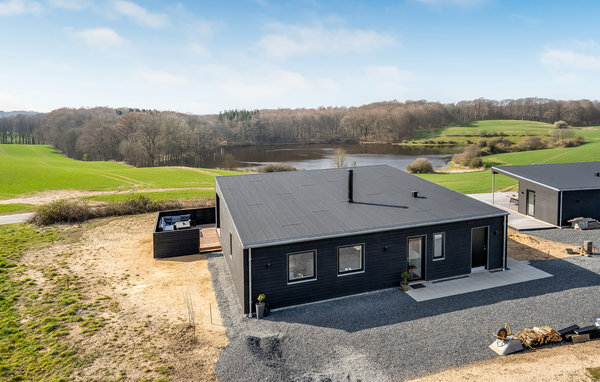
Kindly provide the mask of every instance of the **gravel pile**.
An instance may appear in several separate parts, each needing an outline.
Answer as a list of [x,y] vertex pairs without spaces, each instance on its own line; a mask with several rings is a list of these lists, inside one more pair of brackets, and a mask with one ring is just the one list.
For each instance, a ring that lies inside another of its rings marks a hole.
[[596,247],[600,247],[600,229],[586,230],[577,230],[569,228],[565,229],[555,229],[535,230],[523,232],[525,234],[539,237],[544,239],[576,246],[582,246],[585,240],[592,241]]
[[275,311],[264,320],[248,319],[241,313],[224,260],[219,256],[209,257],[209,269],[212,275],[216,294],[230,341],[215,366],[219,381],[399,381],[437,372],[442,370],[496,357],[487,347],[493,340],[492,333],[509,322],[516,331],[526,327],[549,325],[558,329],[574,324],[590,325],[600,313],[600,256],[571,258],[564,260],[532,261],[531,265],[554,275],[554,277],[435,300],[417,303],[399,290],[393,289]]

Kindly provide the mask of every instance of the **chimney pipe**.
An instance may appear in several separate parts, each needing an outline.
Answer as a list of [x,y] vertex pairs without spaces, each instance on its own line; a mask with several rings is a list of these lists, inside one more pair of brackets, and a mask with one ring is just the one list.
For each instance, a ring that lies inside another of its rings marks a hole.
[[348,201],[349,203],[353,203],[353,169],[348,169]]
[[600,177],[600,172],[596,172],[595,175],[596,177]]
[[411,194],[413,198],[417,198],[419,197],[418,192],[419,191],[412,191]]

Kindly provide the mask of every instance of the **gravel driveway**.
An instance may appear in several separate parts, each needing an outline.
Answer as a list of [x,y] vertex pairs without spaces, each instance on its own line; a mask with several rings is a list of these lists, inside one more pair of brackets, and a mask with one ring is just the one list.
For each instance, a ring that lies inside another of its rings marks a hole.
[[590,239],[596,247],[600,247],[600,229],[586,230],[577,230],[569,228],[565,229],[550,229],[526,231],[525,234],[539,237],[548,240],[579,246],[583,245],[583,242]]
[[217,298],[230,341],[216,365],[217,377],[222,381],[401,381],[497,356],[487,348],[493,339],[491,334],[508,322],[517,330],[527,327],[549,325],[559,329],[573,324],[590,325],[600,313],[600,256],[571,258],[564,260],[531,261],[531,265],[554,275],[554,277],[446,298],[417,303],[398,289],[393,289],[274,311],[266,320],[249,319],[241,314],[239,304],[234,296],[230,277],[222,256],[209,257],[209,265]]

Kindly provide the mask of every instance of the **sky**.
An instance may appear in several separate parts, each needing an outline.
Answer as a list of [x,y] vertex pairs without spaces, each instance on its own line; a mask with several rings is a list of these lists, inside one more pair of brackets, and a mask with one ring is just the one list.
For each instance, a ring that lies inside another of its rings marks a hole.
[[426,100],[448,103],[477,98],[500,99],[532,97],[597,100],[600,87],[600,1],[439,0],[335,1],[297,0],[184,1],[176,2],[147,0],[0,0],[0,110],[30,110],[46,112],[62,107],[133,107],[199,114],[210,114],[232,109],[291,108],[314,108],[324,106],[357,106],[380,101]]

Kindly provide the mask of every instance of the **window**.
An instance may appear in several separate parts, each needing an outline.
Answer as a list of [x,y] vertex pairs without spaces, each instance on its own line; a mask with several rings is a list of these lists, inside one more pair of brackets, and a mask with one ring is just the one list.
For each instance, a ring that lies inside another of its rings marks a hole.
[[229,256],[231,260],[232,257],[232,233],[229,233]]
[[433,258],[436,259],[443,259],[445,255],[444,241],[444,233],[435,233],[433,236]]
[[296,253],[288,254],[288,282],[292,282],[311,279],[315,279],[316,269],[316,250]]
[[338,248],[338,274],[344,274],[346,273],[363,271],[363,260],[364,246],[365,245],[361,244],[339,247]]

